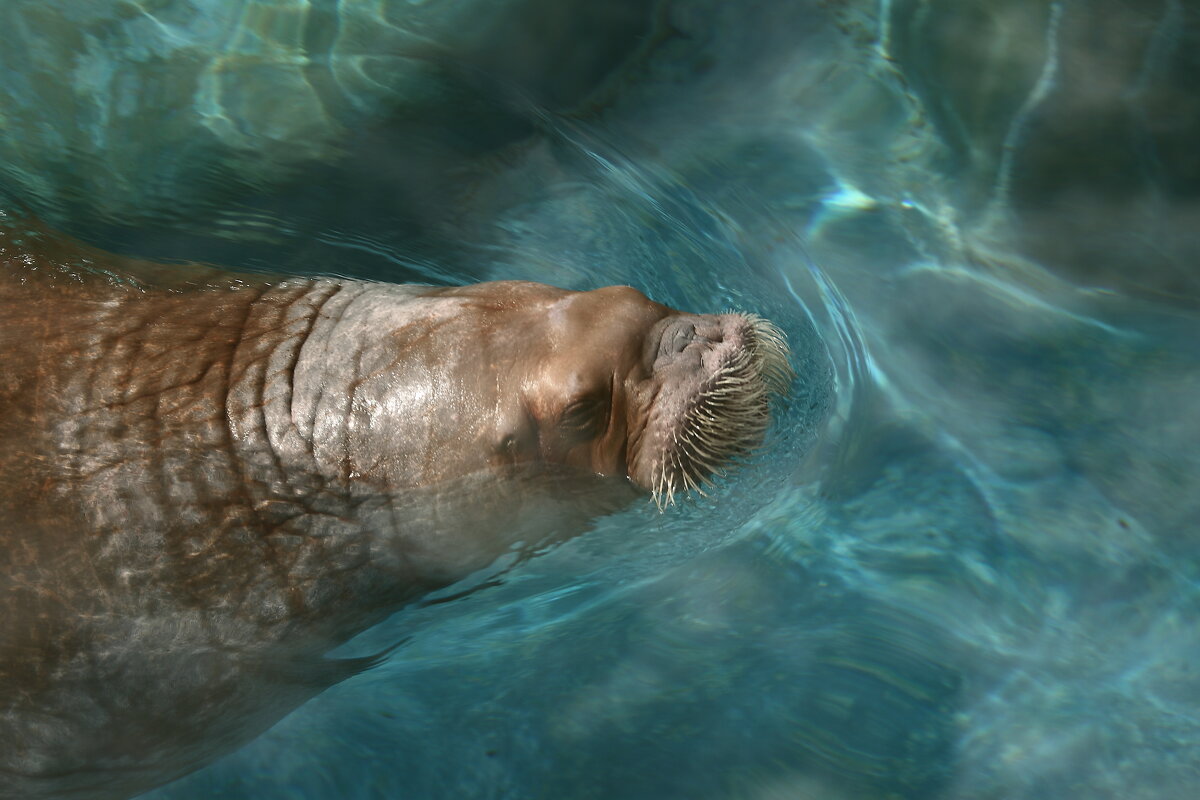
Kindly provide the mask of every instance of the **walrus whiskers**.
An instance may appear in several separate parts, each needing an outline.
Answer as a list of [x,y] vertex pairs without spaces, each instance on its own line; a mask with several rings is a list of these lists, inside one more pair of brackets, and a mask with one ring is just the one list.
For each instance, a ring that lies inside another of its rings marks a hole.
[[785,335],[774,325],[758,315],[738,313],[744,325],[745,346],[737,349],[698,392],[670,438],[670,446],[658,462],[658,473],[653,483],[652,499],[660,510],[675,504],[677,492],[705,494],[705,488],[713,485],[713,476],[724,476],[725,467],[743,457],[761,443],[770,421],[770,396],[784,393],[795,375],[788,360],[789,349]]

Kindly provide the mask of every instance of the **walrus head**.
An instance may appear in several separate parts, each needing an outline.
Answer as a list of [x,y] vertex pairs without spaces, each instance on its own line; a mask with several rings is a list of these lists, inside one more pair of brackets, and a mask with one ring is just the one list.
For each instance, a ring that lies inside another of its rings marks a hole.
[[360,301],[357,320],[352,306],[341,328],[370,347],[345,363],[356,364],[346,439],[336,436],[327,449],[332,455],[353,460],[344,469],[358,478],[380,478],[390,486],[430,486],[474,472],[540,464],[560,464],[604,476],[626,477],[664,507],[681,492],[698,491],[760,442],[769,423],[769,396],[784,391],[792,376],[784,335],[760,316],[736,313],[709,315],[684,313],[654,302],[630,287],[614,286],[586,292],[569,291],[534,283],[507,281],[425,291],[411,302]]

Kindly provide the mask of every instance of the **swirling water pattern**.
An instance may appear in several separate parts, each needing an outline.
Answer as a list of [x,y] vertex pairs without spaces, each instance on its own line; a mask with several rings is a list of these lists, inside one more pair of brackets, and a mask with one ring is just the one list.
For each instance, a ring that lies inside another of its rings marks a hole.
[[1197,224],[1196,98],[1180,88],[1196,66],[1197,13],[1178,0],[1144,11],[1102,1],[1103,15],[1076,2],[667,2],[596,14],[579,2],[188,2],[124,3],[85,16],[74,3],[9,3],[5,39],[3,174],[6,199],[115,249],[249,267],[439,282],[524,277],[579,289],[625,282],[682,309],[748,308],[779,322],[793,340],[798,379],[764,452],[714,493],[661,515],[648,503],[532,559],[513,558],[366,633],[343,649],[358,654],[412,636],[384,665],[325,692],[245,748],[147,798],[822,798],[1186,798],[1200,790],[1200,710],[1197,524],[1200,520],[1200,339]]

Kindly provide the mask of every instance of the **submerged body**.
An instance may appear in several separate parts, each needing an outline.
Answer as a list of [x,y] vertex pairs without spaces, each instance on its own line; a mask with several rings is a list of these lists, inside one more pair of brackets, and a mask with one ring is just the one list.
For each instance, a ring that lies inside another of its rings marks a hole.
[[749,317],[681,314],[622,286],[578,293],[520,281],[441,288],[319,279],[274,280],[128,262],[44,237],[20,245],[0,238],[0,770],[0,797],[124,797],[185,773],[259,732],[308,697],[364,665],[326,660],[322,654],[401,605],[480,569],[514,546],[581,531],[590,519],[649,491],[661,501],[699,482],[757,442],[767,422],[767,393],[788,377],[783,343],[767,324]]

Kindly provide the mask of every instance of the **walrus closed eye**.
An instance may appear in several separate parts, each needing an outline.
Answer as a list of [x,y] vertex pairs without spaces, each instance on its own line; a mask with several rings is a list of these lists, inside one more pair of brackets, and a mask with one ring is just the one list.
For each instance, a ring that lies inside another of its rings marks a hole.
[[663,507],[705,484],[760,443],[769,421],[769,398],[792,378],[784,338],[770,322],[745,314],[696,315],[675,311],[626,286],[579,292],[516,281],[443,288],[324,279],[277,279],[131,262],[47,235],[24,234],[19,244],[0,230],[0,698],[0,798],[124,797],[189,772],[261,731],[327,684],[374,662],[369,658],[331,664],[326,652],[396,609],[487,566],[509,550],[582,531],[594,516],[623,507],[640,492]]

